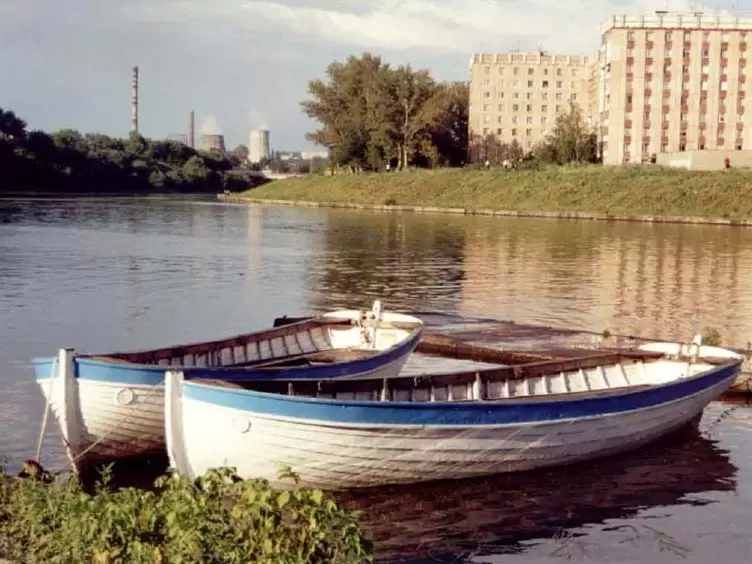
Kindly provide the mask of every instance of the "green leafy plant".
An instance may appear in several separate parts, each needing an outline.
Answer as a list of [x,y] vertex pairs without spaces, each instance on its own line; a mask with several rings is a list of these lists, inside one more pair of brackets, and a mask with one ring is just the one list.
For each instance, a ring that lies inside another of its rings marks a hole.
[[722,341],[720,333],[718,330],[712,327],[706,327],[701,333],[703,344],[710,346],[720,346]]
[[86,493],[76,479],[49,485],[33,479],[22,480],[2,474],[0,478],[0,556],[28,564],[87,563],[107,564],[208,563],[358,563],[371,561],[372,544],[365,538],[356,520],[358,514],[340,508],[334,500],[322,491],[301,488],[297,479],[288,469],[282,469],[280,479],[291,479],[291,488],[273,490],[265,480],[240,480],[232,468],[218,468],[195,480],[174,474],[158,478],[152,491],[129,488],[113,491],[108,487],[109,473],[105,472],[93,493]]

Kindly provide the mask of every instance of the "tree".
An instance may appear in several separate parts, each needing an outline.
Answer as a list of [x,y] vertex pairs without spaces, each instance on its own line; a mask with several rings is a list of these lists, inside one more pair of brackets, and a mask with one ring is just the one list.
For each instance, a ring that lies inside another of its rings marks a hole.
[[448,163],[459,164],[464,160],[467,149],[467,85],[438,85],[426,70],[414,70],[408,65],[392,68],[378,57],[366,53],[359,57],[350,57],[345,63],[333,62],[327,69],[327,81],[314,80],[309,83],[308,91],[311,99],[302,102],[303,111],[319,124],[319,128],[307,135],[309,139],[331,150],[332,163],[354,170],[382,170],[386,163],[394,164],[398,170],[415,164],[424,166]]
[[578,105],[570,101],[568,111],[558,114],[553,132],[544,142],[538,145],[534,151],[535,156],[545,162],[555,162],[561,164],[593,162],[598,162],[598,150],[596,133],[586,124],[581,110]]
[[26,132],[26,122],[15,115],[15,113],[11,111],[5,111],[0,107],[0,139],[4,138],[11,141],[19,141],[25,138]]

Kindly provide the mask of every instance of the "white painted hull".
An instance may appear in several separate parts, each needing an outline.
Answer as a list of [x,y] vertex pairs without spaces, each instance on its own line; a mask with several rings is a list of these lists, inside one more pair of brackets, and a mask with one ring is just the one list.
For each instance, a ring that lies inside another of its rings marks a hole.
[[[72,378],[68,383],[61,378],[54,378],[43,382],[39,385],[56,418],[60,422],[66,453],[76,469],[89,464],[106,462],[153,454],[163,454],[165,446],[164,423],[164,386],[144,386],[86,380]],[[68,389],[68,402],[64,401]]]
[[303,485],[328,489],[377,486],[431,480],[463,478],[566,464],[634,448],[667,434],[695,418],[730,382],[726,380],[678,401],[642,409],[588,418],[490,426],[455,426],[334,424],[326,422],[277,417],[219,406],[193,399],[174,397],[172,412],[168,411],[173,427],[168,436],[172,464],[179,472],[196,477],[215,467],[232,465],[243,478],[265,478],[276,484],[280,464],[289,465],[299,476]]

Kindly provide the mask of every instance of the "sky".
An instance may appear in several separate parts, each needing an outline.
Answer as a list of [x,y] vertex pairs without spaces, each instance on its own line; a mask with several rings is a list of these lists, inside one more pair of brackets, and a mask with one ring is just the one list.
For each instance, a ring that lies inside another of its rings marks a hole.
[[706,0],[701,3],[684,0],[175,0],[0,0],[0,107],[14,111],[34,129],[54,130],[68,128],[117,136],[126,136],[130,128],[131,68],[137,64],[140,76],[139,129],[143,136],[157,138],[187,133],[190,110],[196,111],[196,132],[222,132],[228,149],[247,142],[251,127],[268,127],[273,150],[308,150],[317,148],[304,138],[316,125],[301,112],[300,102],[307,97],[307,81],[324,77],[328,63],[366,52],[381,55],[385,62],[429,69],[436,80],[468,80],[468,62],[473,52],[503,52],[515,49],[590,54],[599,46],[599,27],[611,14],[640,14],[655,10],[733,12],[752,0]]

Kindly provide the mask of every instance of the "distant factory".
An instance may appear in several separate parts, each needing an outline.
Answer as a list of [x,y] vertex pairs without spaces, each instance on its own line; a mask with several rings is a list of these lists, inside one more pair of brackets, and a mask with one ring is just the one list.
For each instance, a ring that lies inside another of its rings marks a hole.
[[249,164],[258,164],[263,161],[268,160],[271,156],[269,141],[269,131],[265,129],[252,129],[249,136],[248,157]]
[[226,151],[224,136],[220,133],[205,133],[200,136],[200,141],[199,150],[205,151],[218,150],[222,152]]

